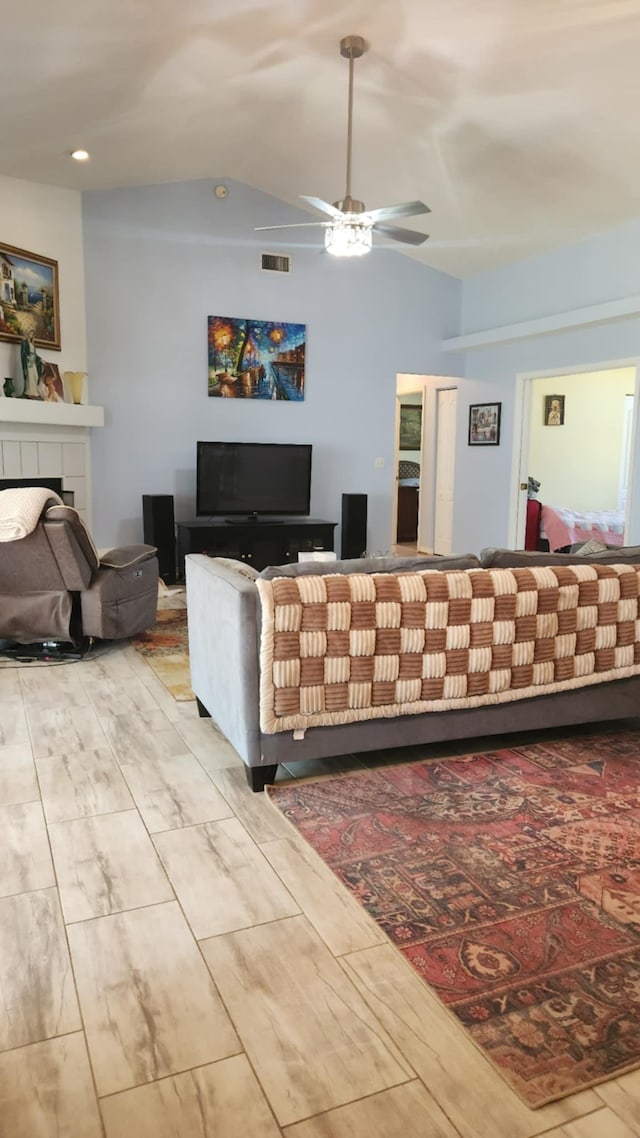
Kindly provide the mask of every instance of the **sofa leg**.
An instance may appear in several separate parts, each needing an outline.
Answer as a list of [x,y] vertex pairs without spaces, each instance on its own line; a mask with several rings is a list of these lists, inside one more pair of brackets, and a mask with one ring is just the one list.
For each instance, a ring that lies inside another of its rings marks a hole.
[[253,792],[259,792],[263,791],[266,784],[271,784],[275,782],[278,764],[255,767],[246,766],[246,775],[248,783]]
[[199,717],[211,717],[210,713],[202,702],[196,696],[196,701]]

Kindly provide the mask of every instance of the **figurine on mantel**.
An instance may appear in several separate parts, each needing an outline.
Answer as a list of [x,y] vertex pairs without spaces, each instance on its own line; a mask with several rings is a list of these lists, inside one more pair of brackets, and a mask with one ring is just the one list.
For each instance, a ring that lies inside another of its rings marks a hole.
[[43,370],[43,362],[36,350],[34,342],[34,331],[32,328],[21,342],[20,354],[24,384],[24,388],[21,394],[23,398],[40,399],[41,395],[39,388]]

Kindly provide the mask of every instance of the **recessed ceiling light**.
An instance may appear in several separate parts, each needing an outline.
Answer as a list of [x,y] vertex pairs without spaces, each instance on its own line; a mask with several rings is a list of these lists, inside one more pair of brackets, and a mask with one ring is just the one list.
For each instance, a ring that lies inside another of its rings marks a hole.
[[79,162],[85,162],[90,159],[90,155],[88,151],[84,149],[79,148],[71,152],[71,158]]

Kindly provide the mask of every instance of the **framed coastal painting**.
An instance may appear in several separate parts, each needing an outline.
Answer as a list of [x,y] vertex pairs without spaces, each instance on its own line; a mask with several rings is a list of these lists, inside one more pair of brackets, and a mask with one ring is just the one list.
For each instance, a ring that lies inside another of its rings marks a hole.
[[468,445],[476,446],[499,445],[500,437],[501,403],[488,403],[484,404],[469,405],[469,414]]
[[399,450],[419,451],[421,447],[422,415],[422,404],[400,404]]
[[32,333],[34,345],[54,350],[61,349],[60,332],[58,271],[57,261],[0,242],[0,340],[18,343]]
[[208,316],[208,396],[213,397],[254,399],[296,402],[304,400],[305,378],[306,325],[294,323],[233,317]]

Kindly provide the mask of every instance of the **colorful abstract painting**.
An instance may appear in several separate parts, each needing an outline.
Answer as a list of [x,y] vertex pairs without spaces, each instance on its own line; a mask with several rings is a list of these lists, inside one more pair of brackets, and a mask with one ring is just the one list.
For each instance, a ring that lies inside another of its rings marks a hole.
[[231,317],[208,316],[208,395],[212,397],[300,401],[304,400],[306,325]]

